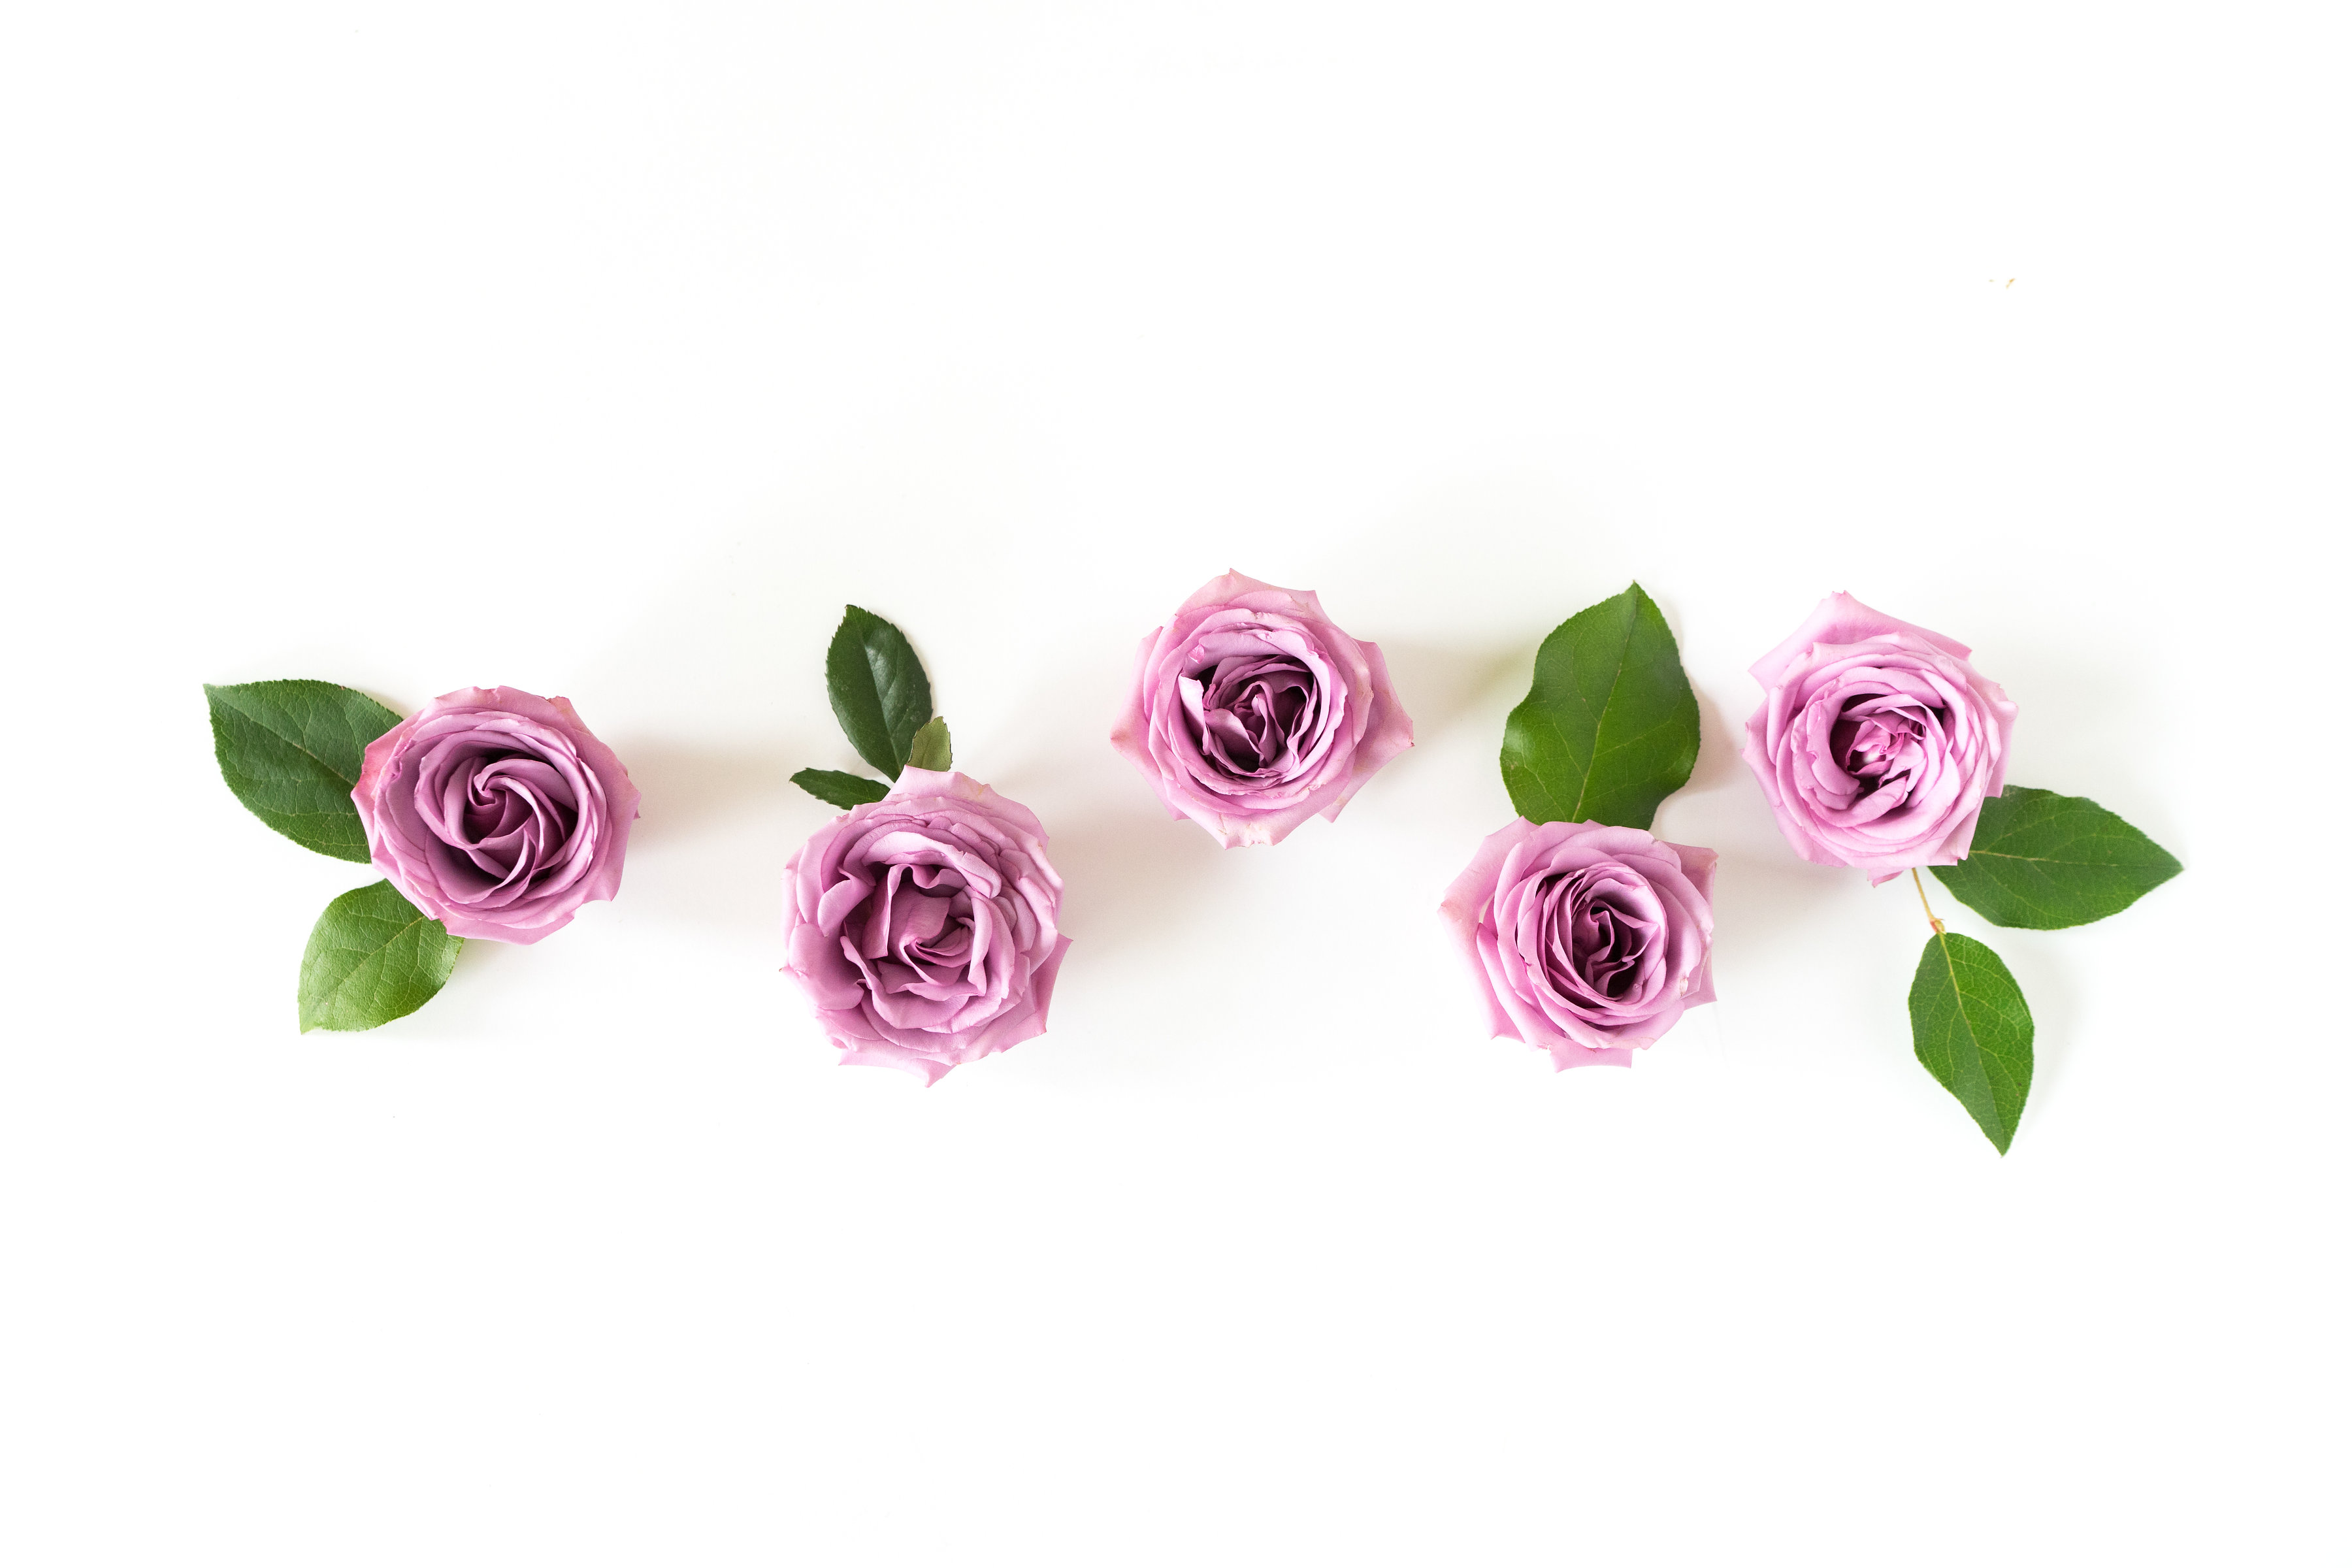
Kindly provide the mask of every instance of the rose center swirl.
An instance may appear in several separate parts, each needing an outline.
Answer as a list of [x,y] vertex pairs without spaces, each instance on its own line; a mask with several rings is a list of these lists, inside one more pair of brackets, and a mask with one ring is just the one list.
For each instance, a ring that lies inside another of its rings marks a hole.
[[1192,676],[1202,686],[1200,718],[1195,727],[1200,750],[1221,770],[1238,779],[1281,778],[1295,773],[1303,763],[1302,749],[1319,730],[1324,697],[1314,674],[1298,660],[1279,654],[1226,658]]
[[1551,981],[1570,992],[1583,991],[1598,1002],[1625,1002],[1643,989],[1657,922],[1622,882],[1623,874],[1602,867],[1547,877],[1541,891],[1543,963]]
[[1908,698],[1890,694],[1849,698],[1831,731],[1832,757],[1837,766],[1857,784],[1859,795],[1867,796],[1885,789],[1907,796],[1914,783],[1928,765],[1927,748],[1931,732],[1941,730],[1945,714]]
[[517,751],[485,751],[459,760],[440,780],[440,808],[431,824],[443,841],[467,856],[478,869],[504,882],[519,870],[536,873],[547,870],[549,858],[569,842],[579,824],[578,800],[563,773],[539,757]]
[[944,868],[930,866],[891,866],[867,903],[862,926],[848,934],[886,993],[909,991],[927,995],[944,994],[943,987],[972,988],[974,965],[985,955],[979,943],[974,900],[963,879]]

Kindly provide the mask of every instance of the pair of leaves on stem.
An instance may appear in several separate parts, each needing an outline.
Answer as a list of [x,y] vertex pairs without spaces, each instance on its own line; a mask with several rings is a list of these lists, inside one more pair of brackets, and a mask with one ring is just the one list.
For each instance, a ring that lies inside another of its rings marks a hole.
[[[217,760],[231,793],[268,826],[308,848],[346,861],[367,863],[372,858],[353,796],[367,745],[400,721],[397,714],[356,689],[317,680],[278,680],[205,688]],[[418,910],[384,879],[335,898],[315,924],[304,952],[297,991],[300,1029],[364,1030],[412,1013],[436,995],[449,977],[463,942]]]
[[[946,721],[933,714],[929,679],[906,637],[892,623],[850,605],[827,650],[826,688],[835,717],[854,749],[870,765],[895,781],[906,766],[946,772],[953,761]],[[795,773],[792,781],[812,795],[844,810],[886,797],[890,785],[853,773],[810,768]]]
[[[2013,785],[1984,802],[1968,857],[1956,865],[1932,868],[1940,884],[1995,926],[2038,930],[2064,930],[2117,913],[2181,870],[2180,862],[2122,818],[2088,799]],[[2033,1023],[2021,991],[1999,955],[1979,941],[1939,931],[1929,938],[1908,995],[1916,1054],[1926,1068],[1964,1106],[1997,1149],[2006,1153],[2019,1123],[2032,1079]]]

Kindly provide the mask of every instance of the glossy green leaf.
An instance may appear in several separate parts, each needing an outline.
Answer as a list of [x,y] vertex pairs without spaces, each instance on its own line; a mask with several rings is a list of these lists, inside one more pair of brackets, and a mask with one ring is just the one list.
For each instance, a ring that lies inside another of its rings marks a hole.
[[808,793],[843,810],[885,798],[890,786],[881,782],[842,772],[810,768],[795,773],[792,781]]
[[905,637],[889,622],[851,605],[829,646],[826,667],[828,694],[836,717],[855,750],[869,764],[894,780],[908,760],[914,735],[932,716],[930,689],[924,669]]
[[930,771],[946,772],[951,767],[952,756],[950,732],[943,717],[933,717],[917,731],[911,742],[908,765]]
[[315,925],[303,955],[298,994],[300,1028],[344,1031],[369,1029],[414,1012],[438,993],[449,977],[463,942],[408,901],[387,881],[378,881],[331,900]]
[[2032,1068],[2033,1023],[2024,997],[2000,958],[1981,942],[1952,932],[1929,937],[1908,996],[1916,1054],[1923,1065],[1963,1105],[2000,1152],[2009,1149],[2027,1097]]
[[1504,782],[1519,814],[1533,822],[1591,820],[1647,830],[1662,800],[1688,781],[1699,750],[1699,713],[1674,638],[1658,607],[1637,584],[1570,617],[1546,638],[1537,653],[1532,689],[1507,718],[1500,760]]
[[371,859],[365,836],[352,796],[367,744],[399,722],[399,716],[361,691],[317,680],[274,680],[228,686],[205,685],[218,761],[225,780],[239,800],[271,827],[311,850],[362,864]]
[[1985,800],[1969,855],[1958,865],[1933,867],[1934,875],[1959,900],[1994,924],[2049,931],[2084,924],[2118,912],[2181,870],[2180,862],[2125,820],[2088,799],[2011,785],[2001,795]]

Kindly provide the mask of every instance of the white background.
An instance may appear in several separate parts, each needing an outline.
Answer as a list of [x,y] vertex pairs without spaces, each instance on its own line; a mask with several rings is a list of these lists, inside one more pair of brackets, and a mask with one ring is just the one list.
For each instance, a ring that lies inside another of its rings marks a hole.
[[[0,482],[8,526],[7,1027],[0,1101],[0,1557],[26,1564],[2344,1563],[2347,1043],[2340,981],[2347,282],[2345,41],[2332,6],[20,6],[0,37]],[[2032,1100],[2006,1160],[1913,1060],[1903,999],[1926,928],[1911,889],[1796,861],[1736,753],[1755,659],[1836,588],[1964,639],[2020,704],[2012,780],[2098,798],[2179,854],[2189,871],[2116,920],[2066,933],[1993,932],[2039,1023]],[[217,778],[198,683],[297,676],[353,683],[402,708],[476,681],[571,696],[645,790],[622,897],[533,949],[470,944],[440,1000],[371,1035],[297,1035],[295,963],[317,910],[371,872],[309,854],[247,816]],[[1494,753],[1543,631],[1636,576],[1663,604],[1701,696],[1706,749],[1660,832],[1718,849],[1719,994],[1633,1068],[1556,1075],[1527,1047],[1486,1040],[1433,907],[1477,841],[1509,815]],[[778,968],[781,865],[828,813],[786,783],[801,765],[855,766],[824,704],[821,651],[845,601],[897,619],[925,655],[962,765],[1045,818],[1075,937],[1047,1035],[943,1081],[839,1068]],[[1163,813],[1106,740],[1139,638],[1226,567],[1304,588],[1388,654],[1421,739],[1345,812],[1271,850],[1227,851]]]

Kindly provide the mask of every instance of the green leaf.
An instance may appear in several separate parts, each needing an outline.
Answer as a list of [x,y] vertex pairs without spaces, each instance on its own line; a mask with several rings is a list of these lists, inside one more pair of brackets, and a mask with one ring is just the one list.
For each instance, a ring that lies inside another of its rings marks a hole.
[[893,624],[851,605],[829,646],[826,665],[828,693],[838,721],[860,757],[892,779],[908,761],[914,733],[932,716],[930,687],[920,663],[904,636]]
[[950,769],[952,756],[950,731],[943,718],[935,716],[917,731],[910,746],[908,765],[930,771],[944,772]]
[[229,686],[205,685],[217,759],[226,781],[237,798],[269,826],[307,847],[342,859],[363,863],[371,859],[365,836],[352,796],[367,744],[399,722],[399,715],[362,693],[342,686],[314,680],[272,680]]
[[1916,1054],[1923,1065],[1963,1105],[2000,1152],[2006,1153],[2021,1117],[2032,1078],[2033,1024],[2026,1001],[2002,961],[1988,946],[1965,936],[1938,931],[1927,943],[1908,996]]
[[1932,867],[1935,875],[1956,897],[1996,925],[2051,931],[2088,923],[2118,912],[2181,870],[2180,862],[2122,818],[2088,799],[2013,785],[1984,802],[1968,857],[1958,865]]
[[1662,800],[1687,782],[1697,757],[1700,737],[1698,707],[1664,617],[1637,584],[1566,620],[1545,639],[1536,656],[1532,689],[1507,718],[1500,761],[1504,782],[1519,814],[1533,822],[1591,820],[1647,830]]
[[303,955],[298,993],[300,1030],[364,1031],[412,1013],[437,994],[450,975],[463,942],[402,897],[390,882],[382,880],[344,894],[330,903],[314,927]]
[[842,772],[810,768],[793,774],[792,781],[806,792],[845,811],[858,805],[881,800],[887,795],[889,786],[877,781]]

